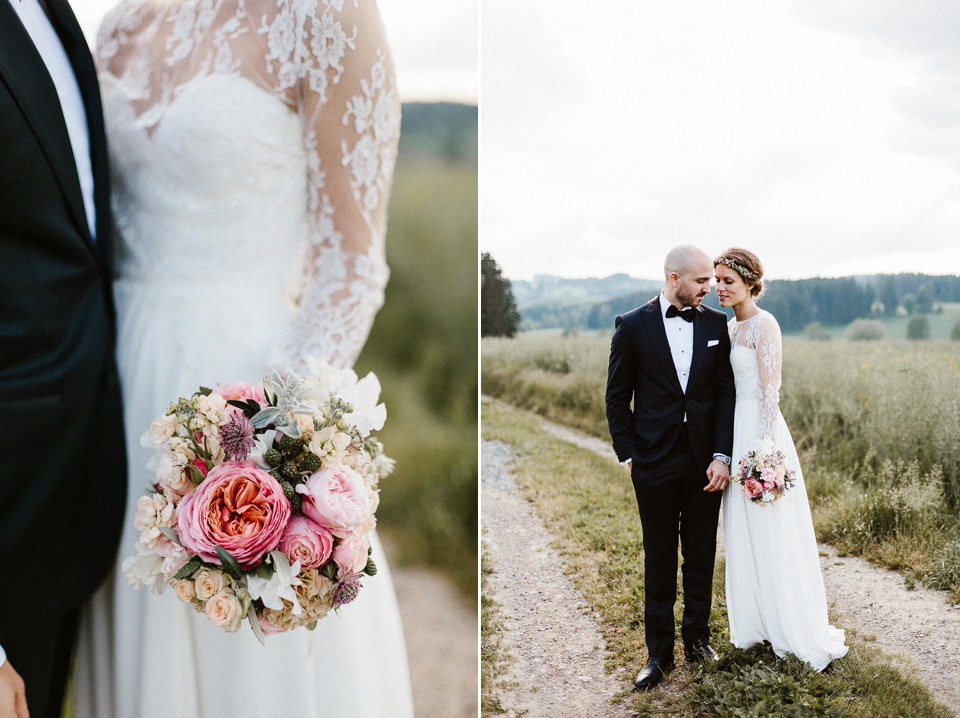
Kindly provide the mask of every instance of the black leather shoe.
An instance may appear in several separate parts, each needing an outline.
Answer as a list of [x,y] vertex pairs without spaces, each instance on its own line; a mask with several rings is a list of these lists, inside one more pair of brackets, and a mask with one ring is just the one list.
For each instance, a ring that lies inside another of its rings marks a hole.
[[672,656],[664,657],[651,657],[635,679],[635,689],[641,691],[651,689],[660,683],[667,673],[675,667],[675,663]]
[[684,652],[686,663],[711,663],[717,661],[719,657],[715,650],[711,647],[708,641],[684,644]]

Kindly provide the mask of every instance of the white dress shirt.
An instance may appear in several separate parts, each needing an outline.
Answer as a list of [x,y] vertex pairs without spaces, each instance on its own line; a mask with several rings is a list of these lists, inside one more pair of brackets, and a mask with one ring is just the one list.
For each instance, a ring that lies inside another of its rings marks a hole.
[[94,203],[94,183],[89,143],[89,133],[84,104],[72,66],[56,32],[38,0],[9,0],[31,38],[43,60],[56,88],[76,163],[87,219],[91,234],[95,238],[96,217]]
[[[667,318],[666,313],[671,304],[661,291],[659,302],[665,330],[679,382],[685,394],[692,362],[693,346],[693,323],[678,317]],[[694,312],[694,308],[688,308],[684,311]]]

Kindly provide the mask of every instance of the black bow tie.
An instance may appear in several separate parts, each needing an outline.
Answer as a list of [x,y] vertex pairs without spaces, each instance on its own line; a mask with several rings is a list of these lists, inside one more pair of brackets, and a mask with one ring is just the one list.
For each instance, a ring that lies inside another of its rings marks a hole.
[[694,316],[694,311],[691,307],[684,310],[679,310],[675,305],[671,304],[667,309],[666,314],[666,318],[679,317],[688,322],[693,322]]

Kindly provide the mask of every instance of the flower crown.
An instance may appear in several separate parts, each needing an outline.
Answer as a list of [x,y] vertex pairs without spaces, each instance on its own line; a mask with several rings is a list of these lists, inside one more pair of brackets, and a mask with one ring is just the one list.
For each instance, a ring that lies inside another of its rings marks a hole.
[[759,275],[747,269],[733,260],[726,257],[719,257],[714,260],[714,264],[723,264],[736,271],[743,278],[747,280],[754,280],[758,278]]

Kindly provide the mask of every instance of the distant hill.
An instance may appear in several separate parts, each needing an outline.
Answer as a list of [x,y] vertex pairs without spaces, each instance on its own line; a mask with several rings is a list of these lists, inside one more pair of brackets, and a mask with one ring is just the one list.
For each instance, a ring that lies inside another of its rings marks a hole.
[[427,158],[432,159],[437,158],[457,163],[464,162],[476,164],[478,154],[478,109],[476,105],[470,105],[444,102],[434,103],[409,102],[403,104],[400,144],[400,154],[406,160]]
[[[910,311],[920,311],[918,298],[928,297],[928,311],[936,312],[939,304],[960,302],[960,275],[899,274],[769,281],[760,305],[774,314],[785,333],[799,333],[811,322],[818,322],[827,327],[841,327],[858,318],[904,316]],[[514,291],[523,320],[524,329],[557,328],[610,329],[616,316],[649,300],[663,286],[661,281],[634,279],[623,274],[604,279],[571,280],[554,277],[542,278],[537,287],[528,287],[530,283],[514,282]],[[605,297],[585,306],[594,282],[599,288],[612,289],[630,283],[634,285],[629,291]],[[705,301],[705,305],[719,308],[716,293],[711,293]],[[524,304],[519,299],[520,293],[529,298]],[[578,282],[584,282],[580,295]]]
[[569,279],[550,275],[536,275],[533,280],[511,280],[511,287],[523,320],[524,330],[535,329],[571,327],[585,327],[588,315],[595,305],[632,292],[645,291],[659,287],[663,282],[633,278],[625,274],[617,274],[602,278]]

